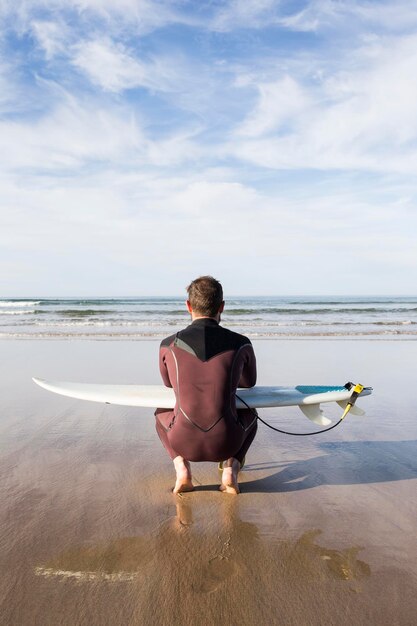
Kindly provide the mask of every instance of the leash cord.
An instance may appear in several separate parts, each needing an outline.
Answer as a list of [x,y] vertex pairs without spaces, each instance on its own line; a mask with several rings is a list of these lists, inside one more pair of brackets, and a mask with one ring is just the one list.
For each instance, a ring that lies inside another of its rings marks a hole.
[[273,430],[282,434],[294,436],[306,436],[315,435],[327,432],[335,428],[343,421],[344,417],[340,418],[338,422],[327,428],[317,431],[305,433],[296,433],[283,430],[275,427],[269,424],[259,417],[257,411],[252,409],[243,399],[236,394],[236,398],[240,400],[254,415],[256,415],[257,419],[269,428]]

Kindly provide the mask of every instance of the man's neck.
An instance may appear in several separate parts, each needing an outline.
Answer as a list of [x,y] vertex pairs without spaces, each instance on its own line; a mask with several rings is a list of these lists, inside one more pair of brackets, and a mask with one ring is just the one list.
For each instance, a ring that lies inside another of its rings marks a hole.
[[207,316],[199,315],[192,313],[191,316],[192,322],[193,322],[199,319],[211,319],[217,322],[218,324],[220,321],[220,314],[218,314],[215,316]]

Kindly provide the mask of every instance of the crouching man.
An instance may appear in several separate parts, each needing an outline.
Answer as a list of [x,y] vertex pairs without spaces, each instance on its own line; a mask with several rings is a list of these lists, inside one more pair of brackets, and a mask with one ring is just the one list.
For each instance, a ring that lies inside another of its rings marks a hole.
[[186,305],[191,317],[191,325],[162,341],[160,348],[160,370],[164,384],[175,389],[176,403],[174,410],[157,409],[155,413],[157,433],[173,461],[176,472],[175,493],[191,491],[193,487],[190,462],[212,461],[224,463],[220,490],[228,493],[239,494],[238,474],[243,460],[255,436],[257,429],[256,413],[248,409],[236,409],[235,394],[237,387],[253,387],[256,382],[256,361],[252,345],[248,338],[220,326],[220,318],[224,308],[223,292],[221,284],[211,276],[202,276],[191,282],[187,289],[188,297]]

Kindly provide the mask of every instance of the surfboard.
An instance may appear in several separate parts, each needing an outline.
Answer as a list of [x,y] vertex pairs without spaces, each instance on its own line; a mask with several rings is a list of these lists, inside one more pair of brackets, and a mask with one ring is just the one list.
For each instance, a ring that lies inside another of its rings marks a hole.
[[[353,389],[348,389],[344,386],[314,386],[300,385],[295,387],[273,386],[256,386],[252,388],[238,389],[236,393],[236,408],[262,408],[299,406],[304,415],[317,424],[323,426],[330,424],[331,420],[325,417],[320,407],[321,403],[337,402],[344,409],[352,394]],[[134,407],[162,408],[171,409],[175,407],[176,399],[174,390],[163,385],[99,384],[49,381],[33,377],[34,382],[48,391],[74,398],[102,403]],[[361,415],[365,413],[355,405],[351,410],[352,414]],[[364,388],[359,397],[368,395],[372,393],[372,388]]]

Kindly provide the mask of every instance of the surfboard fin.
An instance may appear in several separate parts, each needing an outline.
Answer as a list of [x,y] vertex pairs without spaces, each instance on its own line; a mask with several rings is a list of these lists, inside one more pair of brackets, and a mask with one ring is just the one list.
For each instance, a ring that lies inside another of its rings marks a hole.
[[300,405],[299,407],[306,417],[316,424],[320,426],[326,426],[331,424],[331,420],[324,416],[324,414],[320,407],[320,404],[311,404],[309,405]]
[[[357,416],[361,416],[365,415],[365,411],[360,408],[359,408],[356,404],[351,407],[350,412],[352,414]],[[344,410],[346,409],[348,402],[345,400],[341,401],[338,401],[337,404]]]

